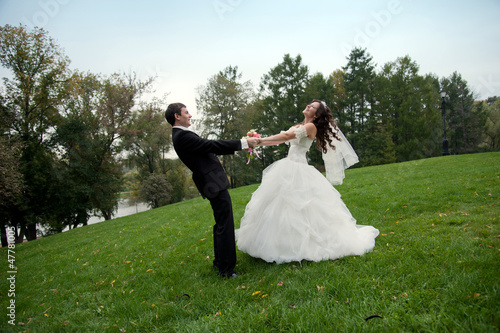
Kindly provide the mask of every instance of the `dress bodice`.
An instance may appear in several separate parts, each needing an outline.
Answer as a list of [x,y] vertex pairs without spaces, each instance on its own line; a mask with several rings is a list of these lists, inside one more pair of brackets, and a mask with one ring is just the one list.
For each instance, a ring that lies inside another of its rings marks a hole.
[[306,130],[304,126],[300,125],[301,126],[289,128],[289,131],[294,131],[296,135],[296,138],[289,141],[288,143],[290,146],[288,153],[288,158],[295,162],[307,164],[306,154],[308,151],[313,141],[309,138],[307,136]]

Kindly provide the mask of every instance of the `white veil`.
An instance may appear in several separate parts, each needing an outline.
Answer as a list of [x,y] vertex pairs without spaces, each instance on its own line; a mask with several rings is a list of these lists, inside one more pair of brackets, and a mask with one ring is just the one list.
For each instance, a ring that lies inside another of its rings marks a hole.
[[331,129],[340,137],[342,141],[340,141],[333,137],[331,137],[335,149],[332,149],[327,143],[327,153],[322,153],[323,160],[325,165],[327,180],[333,185],[341,185],[345,176],[344,170],[359,162],[358,156],[348,141],[343,134],[340,129]]

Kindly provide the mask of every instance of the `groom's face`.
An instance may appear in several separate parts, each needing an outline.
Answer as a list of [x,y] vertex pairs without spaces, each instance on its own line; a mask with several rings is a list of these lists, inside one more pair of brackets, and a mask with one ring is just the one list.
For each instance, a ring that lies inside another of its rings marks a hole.
[[179,126],[187,127],[191,126],[191,124],[190,120],[192,116],[193,115],[190,115],[186,107],[182,107],[181,110],[181,114],[175,114],[176,121],[176,125]]

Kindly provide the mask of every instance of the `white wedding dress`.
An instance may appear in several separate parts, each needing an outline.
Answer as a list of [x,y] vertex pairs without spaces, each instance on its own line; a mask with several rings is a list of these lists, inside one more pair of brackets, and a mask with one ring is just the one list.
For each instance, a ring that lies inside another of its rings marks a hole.
[[316,168],[307,164],[306,155],[313,141],[306,136],[304,126],[291,128],[296,132],[296,139],[291,140],[288,157],[274,163],[264,170],[261,185],[253,194],[240,224],[240,228],[236,230],[237,247],[253,257],[260,258],[268,262],[282,263],[302,260],[317,261],[333,259],[353,255],[361,255],[373,249],[375,245],[375,239],[380,232],[373,227],[357,225],[355,220],[341,198],[340,194]]

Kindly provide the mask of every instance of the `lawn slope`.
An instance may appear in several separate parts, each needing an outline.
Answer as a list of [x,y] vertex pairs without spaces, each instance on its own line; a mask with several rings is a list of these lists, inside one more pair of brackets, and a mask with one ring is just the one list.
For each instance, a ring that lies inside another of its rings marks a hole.
[[[237,269],[242,275],[235,280],[221,280],[213,269],[212,214],[208,201],[198,198],[149,211],[96,224],[15,246],[16,279],[13,286],[9,281],[7,248],[1,248],[2,268],[0,275],[0,304],[3,310],[0,328],[2,332],[201,332],[375,332],[498,331],[500,319],[500,207],[500,152],[443,157],[348,170],[344,184],[337,187],[345,203],[359,223],[372,225],[381,230],[374,251],[363,256],[349,257],[333,261],[292,263],[279,265],[269,264],[239,252]],[[231,189],[236,225],[257,185]],[[7,307],[15,300],[15,326],[8,324]],[[15,286],[15,298],[7,294]]]

